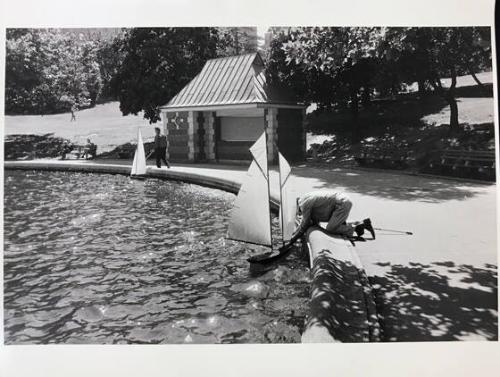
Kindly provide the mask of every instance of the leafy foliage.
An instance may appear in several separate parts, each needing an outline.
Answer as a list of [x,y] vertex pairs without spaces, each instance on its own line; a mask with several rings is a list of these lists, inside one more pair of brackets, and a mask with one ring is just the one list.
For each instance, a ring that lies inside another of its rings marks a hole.
[[[401,79],[405,81],[417,80],[419,84],[419,90],[422,94],[426,85],[430,86],[447,101],[451,108],[450,123],[451,131],[457,131],[459,126],[458,107],[456,100],[456,79],[458,75],[472,74],[476,81],[475,73],[491,68],[491,44],[489,28],[471,27],[437,27],[435,28],[388,28],[381,44],[385,52],[385,57],[389,60],[395,60],[402,73]],[[451,85],[447,88],[443,87],[441,79],[446,77],[451,78]]]
[[207,60],[216,56],[218,36],[217,30],[213,28],[134,28],[126,32],[121,51],[124,55],[123,63],[111,82],[112,91],[120,101],[120,109],[124,115],[137,114],[144,110],[144,117],[152,123],[160,120],[159,113],[159,106],[163,105],[171,98],[197,74]]
[[60,33],[56,30],[46,29],[12,29],[7,33],[6,50],[6,112],[12,114],[43,114],[67,111],[72,107],[86,107],[94,105],[101,90],[101,81],[98,63],[96,61],[96,42],[86,40],[76,35]]
[[[447,100],[452,109],[450,123],[452,129],[458,128],[458,113],[455,95],[456,76],[460,74],[473,74],[491,67],[491,43],[489,35],[489,28],[475,28],[471,27],[457,28],[388,28],[366,27],[333,28],[328,27],[301,27],[291,28],[286,32],[280,30],[270,47],[267,68],[269,83],[284,85],[298,97],[318,105],[319,110],[343,109],[349,107],[353,117],[357,117],[360,105],[369,107],[371,98],[377,95],[397,94],[404,84],[418,82],[421,95],[430,88]],[[444,88],[440,79],[451,76],[452,84],[450,88]],[[358,133],[355,126],[352,134]]]
[[287,81],[289,87],[299,97],[318,104],[319,109],[345,108],[349,103],[354,111],[356,107],[359,94],[373,86],[375,62],[374,58],[376,51],[374,46],[377,36],[380,31],[376,28],[316,28],[297,28],[287,34],[282,33],[272,42],[268,62],[268,69],[269,81],[274,83]]
[[102,90],[100,96],[100,101],[115,100],[115,98],[111,84],[112,78],[117,74],[124,59],[123,43],[124,43],[125,32],[122,32],[112,38],[100,41],[98,51],[97,49],[96,55],[99,66],[102,83]]
[[228,56],[256,52],[258,47],[258,38],[255,27],[217,27],[218,34],[217,51],[217,56]]

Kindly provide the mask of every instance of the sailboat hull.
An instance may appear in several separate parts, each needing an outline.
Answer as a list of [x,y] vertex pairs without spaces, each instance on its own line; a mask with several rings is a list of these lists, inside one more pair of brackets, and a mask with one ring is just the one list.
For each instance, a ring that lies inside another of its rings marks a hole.
[[147,176],[145,175],[130,175],[130,178],[136,180],[145,180]]

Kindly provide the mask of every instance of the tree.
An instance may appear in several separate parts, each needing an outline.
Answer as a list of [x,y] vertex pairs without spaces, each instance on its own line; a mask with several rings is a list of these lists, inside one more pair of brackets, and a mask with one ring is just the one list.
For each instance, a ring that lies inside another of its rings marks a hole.
[[287,86],[292,89],[297,96],[308,102],[316,102],[320,110],[348,106],[353,116],[353,128],[352,133],[354,142],[359,138],[359,130],[357,124],[360,99],[366,105],[368,105],[373,84],[374,70],[377,63],[375,59],[377,44],[380,38],[381,28],[366,28],[356,27],[350,28],[308,27],[306,28],[291,28],[287,33],[281,32],[275,41],[271,43],[270,54],[267,67],[270,83],[286,82]]
[[256,27],[218,27],[218,42],[217,44],[218,56],[228,56],[256,52],[258,48],[258,39]]
[[73,106],[85,107],[94,105],[100,92],[101,84],[99,69],[96,59],[96,42],[88,41],[76,35],[65,34],[56,29],[11,29],[8,33],[6,57],[6,112],[14,114],[43,114],[67,111]]
[[[408,74],[403,79],[417,78],[419,83],[419,91],[427,83],[433,88],[436,93],[446,100],[450,107],[450,131],[455,132],[459,130],[458,106],[456,99],[457,76],[461,75],[470,74],[481,84],[474,74],[491,67],[491,45],[489,28],[465,27],[434,27],[432,28],[388,28],[383,45],[388,59],[394,59],[407,68]],[[442,78],[450,78],[451,82],[450,87],[445,87],[442,82]],[[405,64],[406,59],[414,62],[412,64]]]
[[121,52],[124,56],[123,61],[117,72],[111,80],[111,88],[113,93],[120,101],[120,109],[124,115],[136,114],[144,110],[144,117],[152,123],[160,121],[159,106],[165,104],[200,71],[207,59],[216,57],[217,51],[218,33],[215,28],[135,28],[127,31],[122,45]]
[[117,74],[124,59],[124,51],[123,47],[125,32],[123,31],[112,38],[100,40],[97,52],[97,61],[99,65],[101,79],[102,81],[101,101],[104,100],[111,99],[115,100],[118,99],[114,97],[111,85],[112,78]]
[[[304,100],[317,103],[320,109],[349,106],[353,117],[353,138],[355,142],[359,135],[357,120],[359,105],[368,106],[374,89],[386,93],[397,92],[401,83],[418,83],[420,97],[424,99],[427,89],[431,88],[450,104],[450,130],[455,131],[459,129],[458,108],[456,97],[457,75],[471,74],[479,84],[476,73],[491,67],[491,45],[489,28],[465,27],[445,28],[441,27],[425,28],[377,28],[373,27],[317,28],[289,28],[286,32],[282,31],[271,45],[268,67],[269,82],[287,81],[286,85]],[[451,84],[448,88],[441,83],[441,78],[451,78]]]

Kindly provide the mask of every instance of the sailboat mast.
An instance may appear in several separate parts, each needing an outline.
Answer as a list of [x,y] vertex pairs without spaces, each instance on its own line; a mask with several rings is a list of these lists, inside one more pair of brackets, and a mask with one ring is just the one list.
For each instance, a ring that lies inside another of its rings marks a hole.
[[281,162],[279,158],[279,154],[278,153],[278,158],[279,178],[279,191],[280,203],[279,207],[280,215],[281,226],[282,238],[282,242],[283,246],[285,245],[284,232],[284,221],[283,206],[282,193],[281,166]]
[[267,130],[264,130],[265,134],[266,146],[265,145],[266,150],[266,154],[267,178],[268,198],[267,199],[269,203],[269,215],[270,221],[269,223],[270,227],[270,231],[271,249],[273,248],[272,245],[273,236],[272,235],[272,222],[271,207],[271,203],[270,198],[271,200],[270,191],[270,175],[269,166],[268,145],[268,139]]

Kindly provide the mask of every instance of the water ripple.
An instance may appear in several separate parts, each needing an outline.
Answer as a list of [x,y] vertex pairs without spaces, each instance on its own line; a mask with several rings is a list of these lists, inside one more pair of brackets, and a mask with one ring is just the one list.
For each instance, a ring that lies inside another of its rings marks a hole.
[[295,342],[299,341],[307,306],[309,273],[304,262],[294,255],[278,267],[257,277],[251,276],[246,258],[264,250],[225,239],[228,217],[234,199],[231,194],[198,186],[157,180],[134,181],[122,176],[90,174],[6,171],[4,205],[4,314],[5,343],[10,344],[38,344],[57,343],[76,344]]

